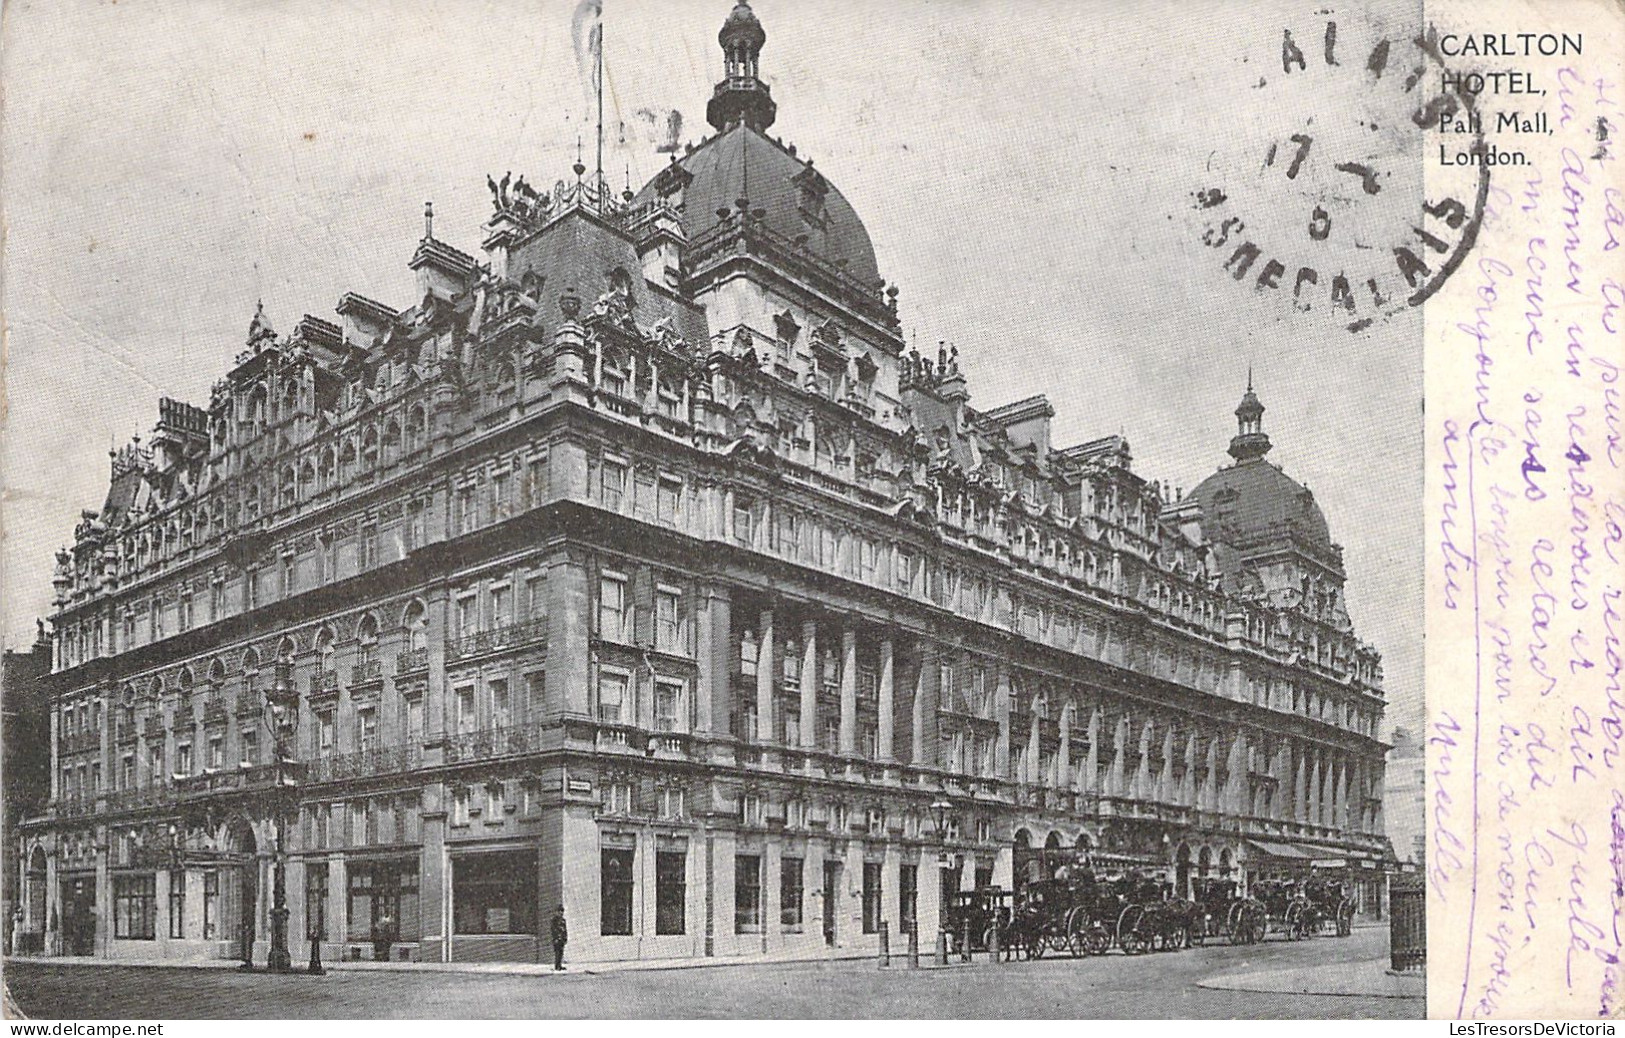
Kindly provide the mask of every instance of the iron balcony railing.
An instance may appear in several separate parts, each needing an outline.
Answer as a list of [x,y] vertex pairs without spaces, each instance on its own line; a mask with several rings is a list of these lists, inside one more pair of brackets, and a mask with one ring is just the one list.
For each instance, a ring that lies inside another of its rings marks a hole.
[[380,680],[382,675],[381,661],[374,659],[355,664],[351,671],[351,684],[357,684]]
[[545,649],[547,640],[547,626],[544,618],[506,625],[446,640],[446,654],[448,663],[522,646],[538,645]]
[[400,773],[414,770],[421,762],[421,747],[414,745],[377,747],[345,754],[318,758],[310,761],[305,766],[306,781],[317,783]]
[[428,670],[429,661],[427,647],[400,652],[396,657],[395,674],[400,675]]
[[446,763],[458,763],[485,760],[536,752],[541,748],[541,727],[536,725],[517,725],[513,726],[486,729],[458,734],[448,739],[445,750]]

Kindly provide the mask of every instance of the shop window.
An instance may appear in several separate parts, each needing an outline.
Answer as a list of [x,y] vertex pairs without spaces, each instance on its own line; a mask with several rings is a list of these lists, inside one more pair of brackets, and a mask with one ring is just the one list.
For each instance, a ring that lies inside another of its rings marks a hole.
[[632,935],[632,923],[634,850],[604,848],[601,852],[601,934],[607,936]]
[[416,859],[351,861],[348,866],[348,920],[347,939],[353,941],[371,941],[386,936],[393,941],[416,941],[421,936],[419,906],[419,871]]
[[536,859],[533,850],[471,855],[453,859],[454,932],[459,935],[530,935],[538,933]]
[[155,915],[156,911],[155,874],[118,875],[114,877],[114,937],[120,939],[155,940]]
[[735,933],[751,933],[760,932],[762,922],[761,915],[762,892],[761,887],[761,857],[757,855],[735,855]]
[[656,935],[680,935],[686,933],[686,853],[681,850],[656,850]]
[[796,857],[781,857],[780,897],[782,926],[794,932],[799,932],[803,922],[804,860]]

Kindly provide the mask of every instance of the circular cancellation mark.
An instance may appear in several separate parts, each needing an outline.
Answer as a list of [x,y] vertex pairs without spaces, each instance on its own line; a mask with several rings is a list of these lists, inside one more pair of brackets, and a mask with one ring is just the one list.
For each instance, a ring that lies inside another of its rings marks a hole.
[[1436,29],[1406,40],[1369,34],[1363,39],[1339,38],[1338,22],[1329,20],[1300,34],[1283,29],[1277,75],[1274,66],[1254,84],[1255,97],[1230,170],[1208,170],[1212,179],[1192,195],[1202,243],[1219,254],[1222,271],[1255,294],[1283,294],[1296,310],[1328,312],[1353,332],[1430,298],[1463,263],[1478,234],[1488,193],[1488,163],[1427,166],[1427,136],[1445,126],[1473,125],[1469,153],[1484,156],[1484,140],[1472,95],[1458,89],[1459,77],[1447,75]]

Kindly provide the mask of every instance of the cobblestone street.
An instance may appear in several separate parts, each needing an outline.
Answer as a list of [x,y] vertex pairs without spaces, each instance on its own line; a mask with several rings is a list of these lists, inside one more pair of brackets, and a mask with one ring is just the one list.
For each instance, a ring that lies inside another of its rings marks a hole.
[[1425,1008],[1421,998],[1346,994],[1310,994],[1203,987],[1242,976],[1236,987],[1257,987],[1260,972],[1293,970],[1297,977],[1326,975],[1328,992],[1352,974],[1382,976],[1374,962],[1386,953],[1386,930],[1371,927],[1343,940],[1328,938],[1231,949],[1222,945],[1132,958],[1115,953],[1099,959],[1055,959],[996,965],[983,962],[943,969],[878,969],[872,960],[851,960],[650,970],[576,968],[561,976],[450,972],[429,969],[337,970],[325,977],[249,975],[218,969],[153,968],[8,962],[5,977],[13,1003],[28,1016],[48,1018],[498,1018],[563,1017],[998,1018],[1148,1017],[1169,1018],[1420,1018]]

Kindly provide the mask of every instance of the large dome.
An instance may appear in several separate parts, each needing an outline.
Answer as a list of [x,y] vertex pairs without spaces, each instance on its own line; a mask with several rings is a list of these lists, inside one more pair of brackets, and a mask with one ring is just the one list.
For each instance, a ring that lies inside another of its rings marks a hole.
[[[737,218],[736,205],[743,197],[752,210],[763,210],[763,221],[770,230],[790,240],[801,238],[815,256],[837,266],[866,285],[879,284],[878,266],[870,237],[859,216],[842,194],[809,163],[791,154],[788,149],[741,121],[709,140],[677,163],[691,178],[683,192],[684,230],[692,242],[719,224],[718,210],[727,209]],[[633,199],[634,207],[660,197],[655,185],[669,182],[670,172],[662,172]]]
[[1258,457],[1219,470],[1200,483],[1190,494],[1201,504],[1203,533],[1207,540],[1238,546],[1250,546],[1290,534],[1319,547],[1331,548],[1332,543],[1326,519],[1311,492],[1274,465]]

